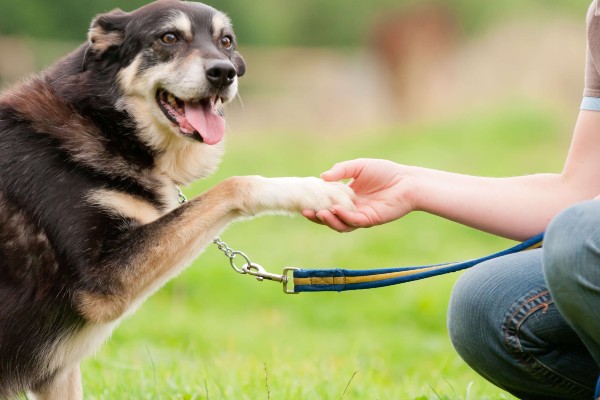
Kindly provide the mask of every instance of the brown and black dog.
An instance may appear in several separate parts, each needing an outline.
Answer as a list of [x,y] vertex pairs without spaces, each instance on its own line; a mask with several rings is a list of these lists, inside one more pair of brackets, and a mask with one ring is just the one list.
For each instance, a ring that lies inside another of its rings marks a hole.
[[118,10],[94,18],[87,42],[43,73],[13,87],[0,96],[0,399],[10,398],[24,392],[34,399],[81,399],[79,362],[102,344],[124,316],[133,312],[145,299],[185,267],[234,219],[269,212],[293,212],[303,209],[325,209],[336,203],[352,208],[352,190],[340,183],[326,183],[315,178],[266,178],[255,176],[229,178],[186,204],[179,206],[177,185],[185,185],[214,171],[220,159],[225,125],[221,106],[236,97],[238,78],[245,73],[245,63],[236,50],[236,40],[229,20],[223,13],[200,3],[160,0],[129,13]]

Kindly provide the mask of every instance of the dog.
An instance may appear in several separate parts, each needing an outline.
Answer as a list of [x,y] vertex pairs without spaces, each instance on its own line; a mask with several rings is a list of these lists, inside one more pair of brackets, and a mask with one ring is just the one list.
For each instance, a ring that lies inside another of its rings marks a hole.
[[323,210],[337,203],[352,209],[353,192],[344,183],[327,183],[315,178],[266,178],[258,176],[230,177],[183,205],[178,202],[178,185],[186,185],[215,171],[223,152],[224,119],[223,107],[237,96],[238,81],[247,68],[236,47],[236,39],[228,16],[204,4],[174,0],[158,0],[129,13],[117,9],[93,18],[86,42],[43,72],[7,89],[0,97],[0,300],[0,399],[11,398],[26,393],[30,399],[82,399],[79,362],[100,346],[124,317],[134,312],[146,298],[186,267],[231,221],[264,213],[292,213],[305,209]]

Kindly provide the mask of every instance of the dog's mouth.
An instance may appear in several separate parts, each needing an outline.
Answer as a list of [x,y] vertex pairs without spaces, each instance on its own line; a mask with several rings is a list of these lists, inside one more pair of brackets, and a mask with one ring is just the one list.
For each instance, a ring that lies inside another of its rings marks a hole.
[[156,97],[159,107],[168,120],[179,127],[179,130],[183,135],[210,145],[217,144],[223,139],[225,130],[225,121],[220,110],[216,108],[218,103],[223,101],[217,96],[209,97],[198,100],[191,100],[185,101],[177,97],[171,93],[163,89],[157,91]]

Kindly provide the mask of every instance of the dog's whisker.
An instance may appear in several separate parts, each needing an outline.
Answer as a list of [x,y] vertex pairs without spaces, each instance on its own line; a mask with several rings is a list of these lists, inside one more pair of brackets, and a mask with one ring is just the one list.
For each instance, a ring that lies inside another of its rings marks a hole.
[[238,92],[235,97],[239,102],[242,109],[243,111],[244,107],[244,104],[240,93]]

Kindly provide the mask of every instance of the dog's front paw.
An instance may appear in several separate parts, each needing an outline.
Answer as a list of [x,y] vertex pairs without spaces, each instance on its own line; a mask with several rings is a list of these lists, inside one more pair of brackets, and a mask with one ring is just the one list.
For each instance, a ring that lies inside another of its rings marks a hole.
[[305,209],[318,211],[331,208],[336,204],[350,210],[355,210],[353,202],[354,192],[349,186],[339,182],[326,182],[316,177],[299,178],[295,177],[281,178],[266,178],[258,176],[244,177],[230,178],[229,182],[233,191],[241,196],[242,200],[240,209],[241,215],[255,215],[267,212],[300,212]]
[[347,185],[340,182],[327,182],[317,178],[310,177],[308,178],[303,178],[298,188],[302,191],[298,194],[297,203],[298,201],[296,212],[307,209],[317,211],[327,209],[331,209],[335,204],[349,210],[356,210],[353,201],[355,196],[354,191]]

